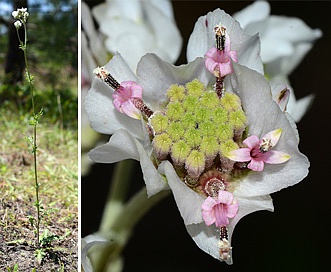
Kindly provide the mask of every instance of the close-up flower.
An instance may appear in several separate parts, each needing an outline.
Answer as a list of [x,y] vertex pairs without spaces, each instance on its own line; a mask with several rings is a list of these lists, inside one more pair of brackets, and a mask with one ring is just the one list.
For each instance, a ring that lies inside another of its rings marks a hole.
[[[321,240],[326,225],[319,220],[311,228],[306,225],[307,214],[313,214],[317,219],[326,214],[327,204],[325,175],[327,152],[324,141],[316,140],[326,123],[320,122],[328,109],[327,104],[328,39],[329,35],[323,17],[309,16],[314,4],[264,1],[242,2],[215,2],[150,0],[146,1],[119,1],[109,0],[102,4],[90,5],[96,26],[110,59],[88,69],[95,74],[83,103],[91,128],[105,138],[89,151],[88,156],[95,164],[83,181],[84,201],[82,261],[85,271],[178,271],[190,271],[224,269],[265,271],[296,270],[308,271],[315,266],[320,268],[325,240]],[[304,257],[314,247],[315,261]],[[177,30],[182,34],[183,42],[178,48]],[[145,54],[136,55],[132,50],[142,48]],[[174,8],[169,13],[169,3]]]
[[[199,248],[217,259],[232,264],[232,249],[231,242],[234,227],[243,216],[258,210],[274,210],[270,194],[300,182],[308,173],[309,161],[298,149],[298,133],[293,123],[274,100],[269,83],[262,74],[262,63],[259,57],[259,37],[245,34],[237,22],[222,10],[218,9],[200,18],[195,27],[189,43],[190,52],[201,54],[206,58],[198,57],[186,64],[178,67],[170,64],[154,54],[146,54],[139,62],[135,75],[120,54],[115,55],[105,67],[96,69],[96,78],[93,82],[85,101],[85,105],[92,128],[101,133],[112,134],[108,143],[98,146],[88,154],[94,162],[111,163],[127,159],[132,159],[140,161],[148,195],[152,196],[163,190],[171,190],[188,232]],[[219,65],[210,70],[209,59],[209,36],[205,35],[205,40],[198,39],[197,32],[209,33],[212,29],[216,35],[211,35],[218,55],[230,55],[215,59],[220,64],[227,63],[227,72],[222,74],[223,68]],[[141,118],[137,118],[136,110],[140,111]],[[221,26],[223,30],[219,36],[218,30]],[[135,95],[131,88],[138,90]]]

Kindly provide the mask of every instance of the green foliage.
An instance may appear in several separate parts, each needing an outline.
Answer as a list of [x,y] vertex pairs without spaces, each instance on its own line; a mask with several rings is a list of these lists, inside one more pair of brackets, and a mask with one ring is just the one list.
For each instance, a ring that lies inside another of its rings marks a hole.
[[40,246],[43,247],[48,247],[52,245],[50,244],[54,241],[59,239],[59,236],[57,235],[51,234],[48,229],[45,229],[40,238]]
[[[34,81],[36,112],[43,106],[43,121],[50,122],[54,124],[60,122],[64,128],[73,128],[77,129],[77,119],[78,107],[77,90],[78,84],[77,77],[78,49],[77,22],[77,0],[49,0],[46,5],[54,7],[46,13],[40,11],[44,9],[41,2],[36,1],[29,8],[30,15],[27,26],[28,28],[28,45],[27,50],[30,76],[27,80],[31,82]],[[8,40],[7,33],[0,36],[0,107],[7,101],[15,102],[20,112],[31,112],[31,100],[29,84],[26,83],[15,85],[6,84],[6,79],[3,72]],[[57,105],[57,101],[61,101],[61,106]],[[13,113],[18,111],[13,107]]]
[[18,264],[15,264],[12,269],[8,267],[7,266],[7,271],[12,272],[18,272],[19,271],[18,268]]
[[43,248],[39,248],[35,250],[35,254],[38,264],[40,265],[42,261],[46,254],[45,250]]
[[[42,122],[52,123],[55,124],[59,122],[60,117],[60,113],[58,109],[57,100],[59,95],[61,98],[61,103],[63,118],[63,124],[64,128],[77,129],[78,123],[77,119],[78,109],[78,99],[76,90],[66,89],[60,90],[57,92],[50,89],[46,90],[36,90],[34,99],[37,106],[37,112],[35,117],[32,116],[32,123],[39,120],[42,114]],[[4,103],[10,107],[12,112],[18,112],[22,115],[24,113],[28,113],[32,114],[31,107],[29,88],[27,84],[20,86],[14,86],[4,85],[0,86],[0,103]],[[1,98],[7,97],[5,101],[1,101]]]

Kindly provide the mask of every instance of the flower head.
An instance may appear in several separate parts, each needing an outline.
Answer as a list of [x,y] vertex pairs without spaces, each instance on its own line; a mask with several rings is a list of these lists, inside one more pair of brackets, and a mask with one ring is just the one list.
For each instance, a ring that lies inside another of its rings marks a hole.
[[14,25],[16,29],[19,29],[22,25],[21,21],[18,20],[14,22]]
[[12,16],[15,17],[13,18],[19,20],[24,23],[26,22],[29,16],[29,13],[27,12],[27,8],[18,8],[17,10],[12,12]]
[[[177,67],[164,61],[154,54],[146,54],[137,65],[137,76],[133,73],[120,55],[115,55],[107,66],[107,76],[94,80],[84,103],[93,128],[100,132],[113,134],[108,143],[97,147],[90,152],[91,159],[97,162],[109,163],[130,158],[140,161],[149,197],[164,189],[171,189],[187,230],[195,242],[203,251],[220,260],[232,263],[231,237],[235,226],[243,216],[258,210],[273,210],[272,200],[269,194],[299,182],[307,175],[309,163],[306,157],[299,152],[297,131],[286,115],[273,100],[270,86],[262,74],[262,63],[258,57],[259,47],[258,36],[247,36],[233,19],[222,11],[217,10],[199,19],[195,29],[207,33],[221,21],[231,39],[231,49],[236,52],[239,61],[232,63],[233,72],[220,78],[206,69],[205,61],[202,57],[215,43],[215,36],[210,45],[193,36],[190,40],[191,48],[207,47],[204,53],[187,64]],[[141,113],[141,121],[130,118],[117,109],[115,99],[119,98],[122,104],[130,100]],[[139,90],[139,104],[132,97],[133,91],[119,89],[127,82],[139,84],[142,88],[142,96]],[[245,160],[260,165],[247,168],[247,163],[233,160],[232,154],[237,152],[241,158],[245,148]],[[281,166],[274,164],[261,169],[261,163],[279,163],[282,156],[287,158]],[[223,47],[222,40],[216,42],[216,49],[225,51],[225,39]],[[265,135],[261,140],[256,136],[246,135]],[[286,151],[287,155],[279,153],[278,149]],[[277,145],[277,150],[272,149]],[[250,171],[256,169],[262,171]]]

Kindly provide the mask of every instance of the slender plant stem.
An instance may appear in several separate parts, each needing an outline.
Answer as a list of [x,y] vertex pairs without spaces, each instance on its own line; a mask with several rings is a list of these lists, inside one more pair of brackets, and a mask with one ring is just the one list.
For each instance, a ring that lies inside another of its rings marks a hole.
[[23,23],[24,31],[24,41],[23,45],[18,32],[17,33],[21,44],[21,48],[23,52],[24,56],[26,75],[29,86],[30,91],[31,93],[31,97],[33,117],[33,140],[32,144],[33,146],[34,170],[35,186],[36,200],[35,204],[37,212],[36,228],[37,240],[37,246],[39,249],[40,245],[39,235],[40,229],[40,212],[39,189],[38,177],[37,158],[37,126],[40,115],[37,116],[35,111],[34,90],[33,86],[32,77],[29,71],[27,55],[27,32],[25,23]]
[[125,160],[117,163],[108,195],[105,206],[100,226],[99,231],[102,232],[107,232],[110,228],[112,224],[113,226],[114,221],[123,208],[125,198],[127,194],[127,190],[129,186],[130,179],[133,173],[134,166],[135,164],[133,160]]

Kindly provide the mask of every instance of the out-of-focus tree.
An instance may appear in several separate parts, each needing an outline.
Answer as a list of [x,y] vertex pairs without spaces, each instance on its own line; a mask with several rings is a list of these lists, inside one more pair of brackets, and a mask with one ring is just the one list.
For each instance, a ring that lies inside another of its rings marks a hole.
[[[5,60],[5,77],[4,82],[10,84],[15,84],[22,81],[23,77],[24,63],[23,51],[19,49],[19,41],[17,35],[17,31],[14,25],[14,20],[15,19],[11,18],[7,20],[2,19],[8,29],[8,43],[7,52]],[[13,3],[13,10],[17,10],[18,8],[27,7],[29,1],[25,0],[13,0],[12,5]],[[24,29],[20,28],[18,31],[20,36],[23,41],[24,38]]]
[[[29,60],[31,73],[36,77],[39,84],[36,88],[47,88],[56,91],[64,91],[69,89],[77,79],[78,49],[78,0],[5,0],[0,4],[10,10],[12,2],[12,11],[22,7],[27,7],[29,14],[28,31],[29,43]],[[23,102],[22,100],[28,93],[24,85],[22,90],[22,84],[16,84],[24,78],[24,64],[22,58],[22,53],[19,47],[16,30],[13,24],[14,22],[11,15],[11,11],[0,11],[0,67],[1,71],[0,82],[0,102],[4,100],[15,100],[19,103]],[[23,38],[24,33],[19,35]]]

